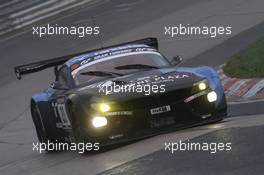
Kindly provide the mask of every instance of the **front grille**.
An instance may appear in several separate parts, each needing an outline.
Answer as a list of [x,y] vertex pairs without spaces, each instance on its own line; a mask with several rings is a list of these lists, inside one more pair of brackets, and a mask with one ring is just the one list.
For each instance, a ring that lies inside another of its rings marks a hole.
[[[109,135],[117,135],[121,133],[125,135],[134,133],[138,131],[142,132],[145,131],[165,128],[172,126],[180,126],[195,122],[202,120],[200,115],[204,115],[210,113],[214,110],[214,103],[209,103],[206,99],[206,95],[200,97],[194,100],[190,103],[185,103],[183,100],[190,96],[190,89],[182,89],[168,92],[154,96],[148,96],[126,101],[123,102],[114,107],[115,111],[131,111],[134,113],[131,115],[108,116],[109,126],[108,131]],[[151,115],[150,110],[153,108],[161,107],[166,105],[170,105],[171,109],[170,111],[160,113]]]
[[177,102],[182,101],[190,95],[191,89],[192,88],[187,88],[185,89],[181,89],[167,92],[159,94],[155,94],[150,96],[141,96],[137,98],[130,100],[123,101],[116,104],[115,109],[123,111],[124,110],[137,110],[149,108],[153,108],[168,104]]

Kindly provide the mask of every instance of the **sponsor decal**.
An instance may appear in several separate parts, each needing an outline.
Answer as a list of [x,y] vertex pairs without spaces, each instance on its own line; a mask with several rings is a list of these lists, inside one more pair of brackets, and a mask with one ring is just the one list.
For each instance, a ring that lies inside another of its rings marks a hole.
[[[102,59],[112,59],[118,57],[124,56],[132,54],[145,53],[153,53],[161,55],[155,50],[155,49],[147,47],[135,48],[128,48],[124,49],[124,48],[121,47],[118,49],[122,48],[121,50],[116,50],[112,49],[110,50],[106,50],[92,54],[92,55],[90,54],[84,55],[80,57],[74,58],[73,59],[74,62],[72,63],[76,63],[80,65],[78,68],[84,68],[88,65],[93,64],[93,62],[99,61]],[[73,75],[77,73],[75,72],[77,69],[74,70]]]
[[108,116],[120,116],[129,115],[133,115],[133,112],[131,111],[118,111],[116,112],[109,112],[105,114]]
[[200,92],[189,97],[184,100],[185,103],[187,103],[197,98],[206,94],[208,92],[205,91],[201,91],[203,92]]
[[109,139],[113,140],[114,139],[120,138],[124,136],[123,134],[119,134],[115,135],[109,136]]
[[[173,81],[176,79],[182,79],[191,77],[187,74],[172,74],[168,75],[162,75],[148,76],[137,78],[137,79],[126,82],[123,82],[122,85],[139,85],[157,83],[162,83],[166,82]],[[107,81],[103,82],[96,86],[99,87],[110,86],[115,84],[115,82],[111,81]]]
[[150,109],[151,116],[152,115],[168,112],[172,110],[171,109],[170,105],[166,105],[166,106],[159,107]]
[[72,65],[71,66],[71,71],[72,71],[78,68],[79,66],[79,64],[74,64]]

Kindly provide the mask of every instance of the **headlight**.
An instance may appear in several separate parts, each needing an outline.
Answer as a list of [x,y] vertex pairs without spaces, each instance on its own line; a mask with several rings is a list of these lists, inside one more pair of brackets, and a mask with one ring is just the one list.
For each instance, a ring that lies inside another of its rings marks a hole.
[[106,117],[101,116],[97,116],[93,118],[92,121],[93,126],[96,128],[102,127],[107,125],[107,121]]
[[217,95],[215,91],[212,91],[207,94],[207,98],[209,102],[215,102],[217,99]]
[[103,103],[99,105],[99,108],[101,112],[108,112],[110,110],[110,106],[107,104]]
[[202,82],[198,84],[198,88],[201,90],[205,90],[207,88],[207,84],[204,82]]
[[102,113],[107,112],[111,109],[111,108],[109,104],[104,102],[103,103],[99,103],[91,104],[91,107],[95,110],[100,112],[104,112]]
[[194,84],[193,83],[192,94],[200,93],[198,92],[203,91],[207,89],[208,89],[209,86],[208,83],[207,79],[204,79],[204,80],[197,82]]

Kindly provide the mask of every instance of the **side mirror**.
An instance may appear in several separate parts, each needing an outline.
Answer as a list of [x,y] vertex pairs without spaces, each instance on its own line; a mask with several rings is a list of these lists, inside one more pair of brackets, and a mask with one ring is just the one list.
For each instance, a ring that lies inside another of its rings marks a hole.
[[63,85],[57,81],[56,81],[52,83],[51,82],[50,86],[52,89],[63,90],[67,90],[70,88],[68,87],[64,85]]
[[178,56],[176,56],[172,58],[171,63],[171,64],[175,66],[176,65],[180,64],[183,60],[182,57]]

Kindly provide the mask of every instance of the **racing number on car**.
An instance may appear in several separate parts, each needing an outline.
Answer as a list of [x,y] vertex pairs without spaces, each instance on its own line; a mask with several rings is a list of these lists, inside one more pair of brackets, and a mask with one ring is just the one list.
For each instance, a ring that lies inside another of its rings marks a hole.
[[63,126],[68,127],[70,126],[70,122],[68,118],[67,111],[66,113],[66,108],[64,104],[57,104],[57,107],[58,113],[60,117],[61,121],[63,125]]

